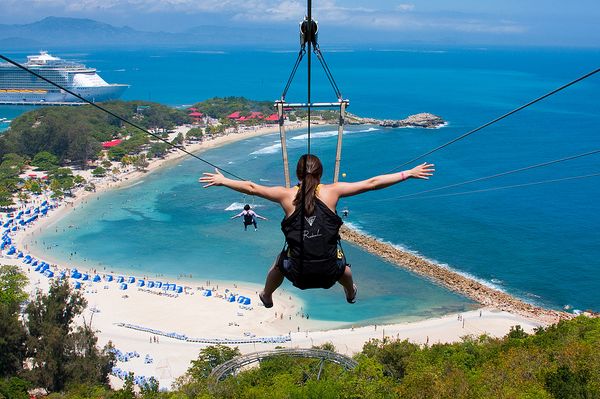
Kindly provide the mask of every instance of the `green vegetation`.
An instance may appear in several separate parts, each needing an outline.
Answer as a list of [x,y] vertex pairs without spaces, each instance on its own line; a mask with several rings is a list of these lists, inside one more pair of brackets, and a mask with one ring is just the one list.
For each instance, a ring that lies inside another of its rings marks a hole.
[[[44,170],[69,162],[77,163],[85,166],[87,161],[97,159],[101,149],[101,142],[119,138],[126,139],[121,145],[112,148],[122,147],[123,155],[132,152],[149,141],[146,134],[91,106],[85,106],[64,108],[58,107],[46,107],[25,113],[14,120],[8,132],[0,136],[0,157],[13,153],[32,159],[32,165]],[[134,122],[144,128],[156,131],[171,129],[175,126],[190,122],[186,112],[155,103],[136,101],[125,102],[115,101],[102,104],[112,112]],[[150,106],[147,108],[137,108],[141,106]]]
[[251,112],[260,112],[264,115],[269,115],[274,112],[273,101],[256,101],[247,99],[243,97],[223,97],[225,98],[215,97],[201,102],[194,105],[199,111],[213,118],[221,120],[227,118],[227,116],[234,112],[239,111],[243,117],[251,114]]
[[114,362],[110,345],[101,350],[97,349],[97,339],[90,325],[75,326],[74,320],[81,315],[86,305],[85,299],[78,292],[73,292],[67,282],[55,281],[51,284],[48,294],[38,293],[24,308],[22,317],[20,313],[27,297],[24,290],[27,280],[16,266],[0,266],[0,346],[0,398],[28,398],[27,390],[33,387],[38,387],[57,392],[80,385],[103,385],[107,387],[109,371]]
[[[38,293],[25,308],[23,318],[18,314],[26,297],[24,290],[26,279],[15,266],[0,266],[0,398],[27,398],[27,389],[41,387],[51,392],[49,398],[105,398],[109,399],[144,398],[468,398],[600,398],[600,319],[583,316],[545,328],[540,328],[530,335],[517,326],[500,340],[486,336],[464,338],[461,342],[420,347],[405,340],[386,339],[369,341],[355,357],[359,364],[354,370],[346,371],[336,364],[324,363],[321,369],[320,359],[302,359],[284,356],[264,359],[259,366],[244,370],[211,387],[207,378],[216,366],[240,354],[239,349],[218,345],[201,349],[197,360],[192,361],[188,372],[176,380],[171,392],[161,392],[155,379],[137,392],[133,387],[133,375],[129,376],[121,390],[111,390],[107,384],[107,376],[114,362],[109,345],[100,351],[91,325],[74,326],[74,321],[82,312],[86,304],[81,294],[71,291],[67,283],[55,281],[47,294]],[[332,344],[325,344],[320,349],[335,350]]]

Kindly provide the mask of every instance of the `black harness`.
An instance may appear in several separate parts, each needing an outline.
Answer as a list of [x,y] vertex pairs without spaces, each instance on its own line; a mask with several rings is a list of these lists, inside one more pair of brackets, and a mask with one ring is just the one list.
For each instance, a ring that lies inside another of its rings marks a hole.
[[304,213],[301,208],[297,208],[294,213],[282,221],[281,228],[286,238],[286,243],[278,259],[277,264],[284,276],[294,284],[298,289],[323,288],[328,289],[334,285],[342,275],[347,264],[341,247],[339,230],[343,223],[342,219],[332,211],[319,199],[315,197],[315,209],[313,215],[304,217],[304,221],[301,219]]

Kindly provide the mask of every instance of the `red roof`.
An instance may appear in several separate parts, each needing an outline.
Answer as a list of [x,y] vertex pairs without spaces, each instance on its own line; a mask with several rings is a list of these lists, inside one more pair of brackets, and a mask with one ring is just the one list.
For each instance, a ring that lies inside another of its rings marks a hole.
[[236,119],[239,121],[245,121],[250,119],[250,117],[249,117],[242,116]]
[[260,112],[251,112],[250,116],[247,118],[252,119],[256,119],[254,118],[262,119],[263,117],[262,113]]
[[191,117],[202,117],[203,115],[203,113],[195,111],[196,112],[192,112],[188,115]]
[[198,109],[194,107],[191,107],[187,109],[190,111],[198,111]]
[[264,119],[266,121],[278,121],[279,119],[278,114],[274,113],[275,114],[272,114]]
[[237,112],[234,112],[227,116],[228,118],[235,119],[240,118],[241,113],[239,111],[235,111]]
[[122,141],[121,139],[114,139],[116,140],[107,141],[102,143],[102,147],[105,148],[110,148],[118,145],[123,142]]

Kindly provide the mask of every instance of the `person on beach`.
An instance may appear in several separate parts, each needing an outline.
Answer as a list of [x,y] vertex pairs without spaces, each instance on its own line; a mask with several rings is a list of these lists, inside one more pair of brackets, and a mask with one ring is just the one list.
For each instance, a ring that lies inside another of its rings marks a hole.
[[284,277],[291,281],[296,288],[331,288],[337,281],[343,286],[347,302],[355,303],[357,288],[353,281],[351,269],[338,245],[340,228],[343,223],[335,210],[339,199],[374,190],[385,188],[411,178],[427,179],[435,172],[433,164],[424,163],[406,171],[376,176],[359,182],[340,182],[329,184],[320,184],[323,168],[318,157],[306,153],[298,161],[296,172],[299,182],[297,186],[290,188],[279,186],[264,186],[248,181],[238,181],[227,178],[217,170],[213,173],[204,173],[199,182],[204,184],[204,188],[215,186],[223,186],[245,194],[258,196],[279,204],[285,213],[281,226],[286,239],[286,246],[278,256],[267,274],[265,285],[259,297],[267,309],[273,306],[272,294],[282,284]]
[[246,204],[243,209],[243,211],[238,214],[231,217],[231,219],[240,218],[238,217],[243,217],[244,230],[247,231],[247,226],[253,225],[256,232],[257,230],[257,224],[256,219],[258,218],[264,220],[269,220],[264,217],[259,215],[252,210],[249,204]]

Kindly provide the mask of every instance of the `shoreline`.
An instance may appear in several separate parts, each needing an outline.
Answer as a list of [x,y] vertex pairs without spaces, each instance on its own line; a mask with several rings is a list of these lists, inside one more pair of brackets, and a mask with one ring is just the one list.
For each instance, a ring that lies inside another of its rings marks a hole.
[[[283,289],[278,291],[274,309],[264,309],[257,298],[258,284],[212,281],[213,285],[224,287],[216,291],[221,297],[226,286],[251,298],[254,309],[244,309],[223,300],[204,299],[196,283],[201,279],[185,279],[176,281],[187,287],[177,299],[132,285],[127,291],[120,291],[117,286],[105,282],[85,284],[81,290],[89,303],[83,317],[93,313],[100,346],[112,341],[117,348],[127,351],[132,350],[152,355],[158,361],[152,364],[118,363],[119,367],[129,369],[139,375],[154,375],[164,386],[186,371],[190,361],[196,359],[198,351],[205,343],[183,341],[169,336],[160,335],[160,344],[151,342],[156,335],[147,331],[154,330],[180,334],[195,338],[229,338],[237,341],[251,335],[261,338],[273,336],[290,337],[284,342],[245,342],[241,344],[228,343],[240,347],[242,354],[278,346],[305,347],[332,342],[341,353],[351,354],[361,351],[364,343],[370,339],[386,337],[407,339],[420,344],[455,342],[465,335],[479,335],[486,333],[495,336],[503,336],[515,325],[519,324],[528,332],[556,320],[539,318],[534,314],[522,312],[507,305],[497,310],[495,302],[481,309],[415,321],[347,328],[340,328],[344,323],[307,319],[302,312],[302,302],[291,293]],[[14,238],[20,247],[30,245],[39,232],[61,219],[64,215],[90,198],[111,189],[124,188],[139,183],[143,177],[165,165],[171,164],[187,155],[179,151],[170,153],[163,159],[153,159],[145,172],[130,170],[121,173],[116,180],[106,177],[99,180],[93,193],[78,189],[72,201],[63,201],[58,208],[39,220],[30,228],[16,231]],[[278,126],[270,126],[235,134],[231,133],[211,140],[186,146],[186,150],[196,153],[212,148],[257,136],[278,133]],[[4,258],[3,263],[18,265],[27,272],[30,279],[28,290],[47,289],[49,280],[15,258]],[[356,242],[359,246],[380,257],[398,264],[389,254],[391,246],[372,239],[368,248]],[[119,386],[123,381],[111,376],[112,386]],[[140,326],[148,330],[125,328],[122,324]],[[464,277],[461,282],[471,286],[475,282]],[[32,245],[35,253],[44,253],[36,245]],[[288,130],[304,128],[304,124],[298,124]],[[451,286],[441,283],[452,290],[469,297]],[[504,294],[514,300],[513,305],[520,300]],[[423,262],[414,255],[407,254]]]
[[[450,290],[473,300],[483,307],[492,307],[538,321],[544,324],[552,324],[563,318],[573,318],[573,314],[530,304],[510,294],[490,287],[450,269],[446,268],[427,259],[402,250],[350,227],[343,226],[340,232],[343,239],[356,245],[368,252],[428,279]],[[88,192],[81,189],[74,196],[73,200],[63,202],[59,208],[36,223],[32,230],[17,230],[15,237],[16,241],[27,248],[36,237],[36,233],[58,221],[70,210],[85,202],[87,198],[93,195],[100,195],[110,189],[120,189],[139,184],[143,177],[161,168],[174,163],[188,154],[174,150],[164,157],[151,159],[146,171],[128,170],[120,175],[118,181],[111,180],[107,177],[101,179],[94,192]],[[279,131],[278,125],[257,127],[238,133],[230,133],[205,141],[186,146],[187,151],[197,153],[228,144],[264,135],[275,134]],[[286,130],[290,131],[306,128],[306,122],[298,122],[291,126],[287,126]],[[180,132],[184,133],[190,128],[183,126],[176,128],[176,134]],[[198,283],[201,279],[192,278],[189,283]],[[90,265],[75,265],[84,268],[94,268]],[[233,284],[233,281],[219,281],[224,284]],[[129,270],[117,269],[122,272],[134,272]],[[59,259],[50,259],[60,264]],[[336,322],[340,326],[349,324]],[[41,249],[34,245],[35,250]]]

